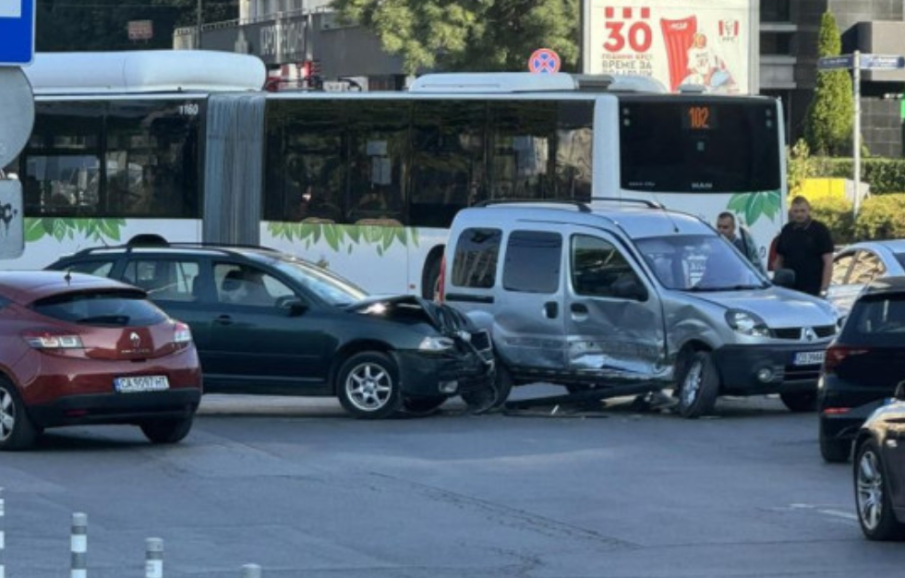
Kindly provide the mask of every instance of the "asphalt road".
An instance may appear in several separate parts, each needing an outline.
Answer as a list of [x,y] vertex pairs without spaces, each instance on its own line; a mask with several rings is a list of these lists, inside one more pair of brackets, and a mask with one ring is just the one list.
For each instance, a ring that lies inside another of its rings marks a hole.
[[773,398],[720,401],[718,418],[690,421],[658,413],[637,413],[622,405],[598,414],[468,416],[454,402],[432,417],[370,422],[350,420],[332,400],[207,396],[194,431],[184,443],[171,447],[150,447],[134,427],[52,429],[33,452],[0,454],[0,485],[4,486],[7,578],[44,578],[69,575],[69,523],[72,512],[85,512],[89,519],[89,578],[144,577],[144,538],[159,537],[165,540],[164,577],[238,577],[243,563],[261,564],[264,578],[629,577],[721,577],[781,576],[846,577],[900,575],[905,564],[905,544],[873,544],[863,539],[854,516],[849,466],[825,466],[818,456],[815,416],[790,414]]

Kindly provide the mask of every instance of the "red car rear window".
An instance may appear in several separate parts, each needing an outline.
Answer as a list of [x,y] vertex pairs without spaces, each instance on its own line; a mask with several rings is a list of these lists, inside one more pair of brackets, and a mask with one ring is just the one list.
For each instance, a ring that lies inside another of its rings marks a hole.
[[96,326],[148,326],[157,324],[166,320],[167,316],[141,293],[128,290],[115,290],[113,291],[103,291],[68,293],[45,298],[37,301],[31,305],[32,310],[40,314],[55,319],[73,323]]

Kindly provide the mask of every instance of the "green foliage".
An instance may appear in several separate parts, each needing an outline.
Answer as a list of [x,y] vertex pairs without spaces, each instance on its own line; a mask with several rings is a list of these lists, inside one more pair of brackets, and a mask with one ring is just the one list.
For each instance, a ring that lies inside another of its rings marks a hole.
[[[809,106],[805,122],[805,136],[811,151],[835,156],[851,151],[851,140],[854,109],[852,80],[847,70],[819,71],[814,97]],[[840,55],[841,41],[835,18],[831,12],[827,11],[822,16],[818,40],[818,57]]]
[[861,206],[855,225],[855,238],[862,240],[875,240],[905,238],[905,194],[890,194],[879,196],[873,196],[865,199]]
[[826,225],[831,232],[834,243],[838,245],[851,243],[855,240],[854,229],[854,217],[852,203],[843,197],[833,196],[822,196],[815,199],[810,199],[813,217]]
[[272,222],[267,225],[269,231],[275,238],[303,242],[306,250],[323,240],[335,253],[343,250],[351,254],[355,247],[363,245],[373,246],[378,255],[382,256],[395,242],[405,247],[410,245],[416,248],[419,244],[418,233],[416,228],[376,225],[341,225],[325,223],[304,223]]
[[121,238],[121,229],[126,223],[124,219],[109,218],[105,219],[81,218],[25,218],[25,242],[33,242],[45,237],[52,237],[59,242],[65,239],[73,239],[78,235],[91,241],[100,242],[112,241],[119,242]]
[[[174,28],[181,26],[194,26],[197,19],[197,0],[130,0],[126,3],[119,0],[93,0],[89,3],[83,3],[73,0],[58,2],[51,0],[37,0],[36,29],[36,49],[43,52],[66,51],[110,51],[136,49],[172,49]],[[206,24],[238,18],[238,0],[202,0],[203,20]],[[151,20],[154,37],[150,40],[133,41],[128,39],[128,22],[134,20]]]
[[562,59],[564,70],[575,70],[579,54],[580,0],[462,0],[455,2],[444,0],[333,0],[332,5],[344,21],[357,22],[373,30],[389,53],[401,55],[407,73],[412,74],[424,69],[464,71],[526,71],[528,58],[536,48],[545,47],[556,50]]
[[[891,159],[871,158],[862,160],[861,173],[861,181],[869,183],[871,194],[878,195],[905,191],[905,159]],[[812,159],[815,171],[814,176],[830,178],[844,178],[851,179],[853,175],[853,160],[849,158],[836,159],[824,158]]]
[[793,195],[801,188],[803,180],[816,176],[817,168],[812,160],[810,156],[810,150],[805,139],[800,139],[791,147],[787,147],[786,151],[787,159],[787,178],[789,193]]
[[742,221],[746,226],[750,226],[754,224],[759,220],[761,216],[765,216],[771,220],[775,220],[776,215],[779,213],[781,206],[781,193],[778,191],[767,191],[769,192],[746,193],[738,193],[733,195],[727,205],[727,209],[735,213],[740,216]]

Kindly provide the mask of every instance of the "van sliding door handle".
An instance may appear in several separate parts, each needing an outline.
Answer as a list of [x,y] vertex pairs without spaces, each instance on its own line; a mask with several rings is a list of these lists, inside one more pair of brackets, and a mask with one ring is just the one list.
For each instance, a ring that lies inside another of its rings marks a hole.
[[573,303],[571,306],[571,312],[578,314],[589,314],[589,309],[585,304],[579,303]]
[[543,307],[543,312],[544,316],[550,319],[555,319],[558,315],[558,303],[552,301],[550,302],[546,302]]

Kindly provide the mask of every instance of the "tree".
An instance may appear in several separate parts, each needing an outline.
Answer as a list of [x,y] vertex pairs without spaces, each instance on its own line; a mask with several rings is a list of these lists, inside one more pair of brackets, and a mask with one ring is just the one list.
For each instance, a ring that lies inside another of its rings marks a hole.
[[559,52],[565,70],[576,69],[579,53],[580,0],[460,0],[456,2],[445,0],[333,0],[332,5],[342,20],[360,24],[375,31],[387,52],[402,56],[404,69],[409,75],[424,69],[467,71],[513,71],[526,70],[528,58],[536,48],[547,47]]
[[[850,152],[854,109],[852,80],[847,70],[818,71],[816,90],[807,112],[805,130],[805,138],[812,152],[836,156]],[[827,11],[822,16],[818,39],[818,57],[839,56],[841,49],[841,40],[835,18],[831,12]]]

